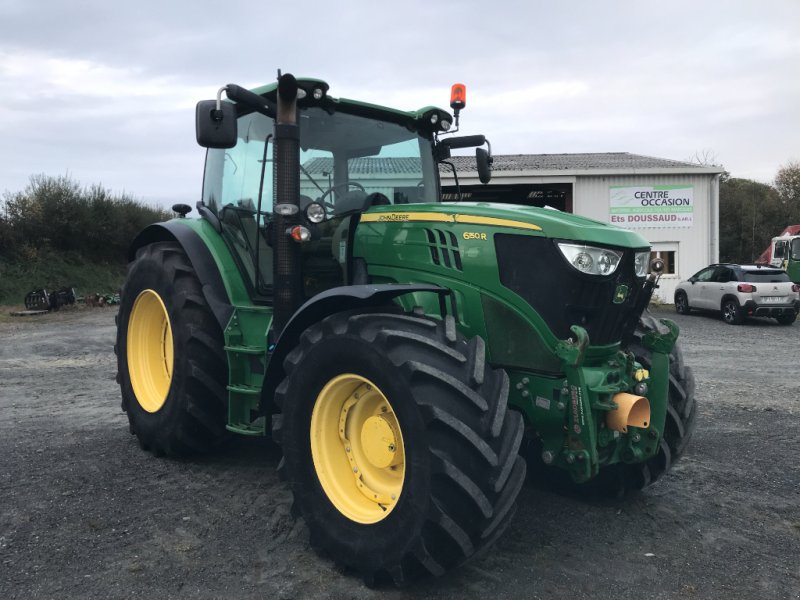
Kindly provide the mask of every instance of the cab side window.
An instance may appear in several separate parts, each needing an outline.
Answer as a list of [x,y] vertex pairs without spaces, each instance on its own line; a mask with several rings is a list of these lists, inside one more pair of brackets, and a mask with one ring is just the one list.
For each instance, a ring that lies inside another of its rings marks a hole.
[[238,141],[235,147],[228,149],[208,149],[203,195],[205,204],[218,216],[224,238],[233,252],[233,256],[255,296],[263,300],[271,294],[272,278],[272,251],[264,232],[264,227],[269,219],[273,205],[272,120],[255,112],[238,119]]

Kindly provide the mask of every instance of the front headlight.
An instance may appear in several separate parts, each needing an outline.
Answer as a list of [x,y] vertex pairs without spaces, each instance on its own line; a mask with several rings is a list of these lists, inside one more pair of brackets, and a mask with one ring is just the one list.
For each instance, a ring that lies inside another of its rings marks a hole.
[[578,270],[585,273],[595,275],[610,275],[616,270],[622,256],[622,252],[617,251],[605,248],[565,243],[559,243],[558,246],[563,255],[572,266]]
[[326,219],[326,211],[323,205],[317,202],[311,202],[306,208],[306,217],[311,223],[318,224]]
[[635,268],[635,272],[637,277],[644,277],[647,275],[650,252],[648,251],[641,252],[636,252],[634,258]]

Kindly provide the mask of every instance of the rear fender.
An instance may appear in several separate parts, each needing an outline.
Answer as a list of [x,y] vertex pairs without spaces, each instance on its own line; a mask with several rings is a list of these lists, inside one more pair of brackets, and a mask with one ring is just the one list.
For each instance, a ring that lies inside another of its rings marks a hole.
[[268,348],[269,361],[266,370],[260,405],[262,414],[274,413],[273,398],[276,388],[286,375],[282,365],[285,358],[297,344],[303,331],[313,324],[335,313],[352,310],[363,310],[390,305],[396,297],[415,292],[430,292],[438,295],[443,319],[446,311],[445,297],[451,294],[451,290],[436,285],[414,284],[382,284],[378,285],[355,285],[332,288],[311,298],[296,311],[281,333],[276,343]]
[[159,242],[175,242],[179,244],[187,255],[202,285],[202,292],[222,330],[226,328],[233,312],[233,307],[229,298],[218,266],[202,237],[193,229],[184,225],[178,220],[153,224],[142,230],[133,241],[128,252],[128,258],[129,262],[134,260],[139,249],[149,244]]

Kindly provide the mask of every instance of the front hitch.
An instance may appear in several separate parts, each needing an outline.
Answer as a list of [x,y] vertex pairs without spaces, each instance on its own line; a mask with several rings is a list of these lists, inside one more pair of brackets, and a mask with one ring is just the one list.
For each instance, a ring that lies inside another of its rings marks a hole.
[[[678,326],[671,321],[662,319],[663,331],[651,331],[644,335],[642,343],[652,354],[649,373],[638,364],[632,354],[619,351],[614,359],[601,364],[585,365],[590,339],[585,329],[577,325],[571,327],[573,336],[556,344],[556,354],[561,360],[565,376],[559,396],[566,413],[563,438],[557,447],[554,437],[546,446],[542,456],[545,463],[567,469],[575,482],[585,482],[597,475],[601,465],[600,449],[605,448],[602,460],[603,464],[614,462],[632,463],[645,461],[656,455],[664,429],[668,402],[670,353],[678,336]],[[629,393],[636,383],[648,383],[647,398]]]

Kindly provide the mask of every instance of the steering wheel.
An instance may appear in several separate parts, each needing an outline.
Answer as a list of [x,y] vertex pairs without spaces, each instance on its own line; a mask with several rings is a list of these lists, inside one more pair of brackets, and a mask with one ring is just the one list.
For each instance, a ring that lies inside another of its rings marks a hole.
[[327,203],[325,200],[333,191],[339,188],[349,189],[351,186],[356,188],[365,193],[366,193],[365,188],[360,183],[353,181],[349,181],[338,184],[332,186],[321,195],[317,200],[318,202],[331,210],[334,210],[334,203],[329,201]]

